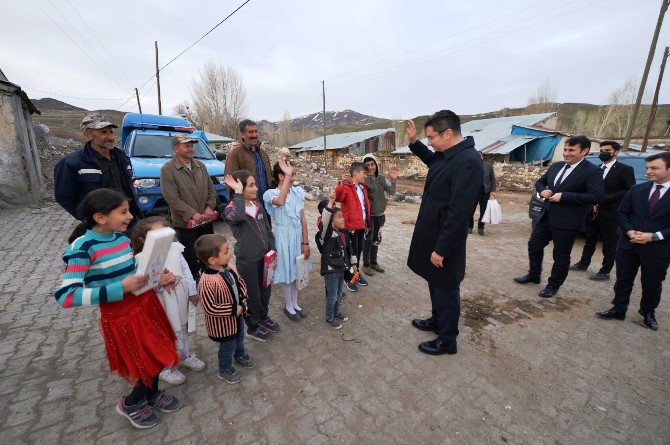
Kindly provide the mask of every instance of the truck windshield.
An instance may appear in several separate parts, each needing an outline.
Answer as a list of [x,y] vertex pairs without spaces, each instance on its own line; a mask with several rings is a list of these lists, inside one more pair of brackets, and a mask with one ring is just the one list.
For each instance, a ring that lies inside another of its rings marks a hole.
[[[170,136],[155,135],[137,134],[134,143],[132,157],[171,158],[174,154]],[[201,159],[215,159],[205,143],[201,142],[194,144],[194,157]]]

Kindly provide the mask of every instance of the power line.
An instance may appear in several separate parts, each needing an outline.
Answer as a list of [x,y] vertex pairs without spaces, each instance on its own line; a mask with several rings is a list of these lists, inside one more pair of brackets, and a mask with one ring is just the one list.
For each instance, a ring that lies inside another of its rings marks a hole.
[[69,35],[51,15],[35,0],[33,0],[34,2],[66,36],[84,55],[88,58],[107,76],[114,82],[118,85],[124,89],[128,88],[119,84],[116,79],[110,76],[108,72],[97,62]]
[[70,6],[87,28],[89,33],[93,36],[96,41],[104,51],[116,67],[117,71],[124,79],[132,87],[133,83],[128,76],[126,76],[123,70],[116,60],[109,52],[105,46],[100,40],[92,29],[71,2],[70,0],[67,0]]
[[[60,10],[51,0],[47,0],[48,2],[81,40],[92,52],[99,60],[103,65],[108,65],[103,69],[111,68],[111,74],[115,74],[113,72],[114,68],[110,65],[107,62],[97,51],[89,42],[87,38],[80,33],[72,23]],[[113,78],[116,84],[122,88],[128,88],[129,86],[122,86],[114,76]],[[101,69],[104,68],[100,64]],[[111,78],[113,76],[108,76]]]
[[[168,66],[180,57],[198,43],[202,40],[208,35],[231,17],[243,7],[252,0],[247,0],[232,12],[202,36],[176,56],[167,63],[161,67],[158,71],[159,72]],[[155,77],[155,73],[145,81],[139,89],[143,87]]]
[[126,98],[88,98],[80,97],[65,95],[53,92],[30,87],[29,86],[21,85],[21,88],[39,92],[55,96],[67,98],[80,100],[101,101],[119,100],[123,100]]
[[[363,83],[400,71],[410,68],[415,67],[420,64],[426,63],[447,55],[452,55],[510,34],[536,26],[540,24],[574,12],[602,1],[603,0],[595,0],[594,2],[587,4],[560,14],[554,15],[544,20],[533,22],[526,26],[518,26],[518,22],[503,27],[469,40],[464,43],[475,42],[467,47],[462,43],[456,44],[425,56],[420,57],[377,72],[341,83],[327,89],[332,91],[346,87]],[[495,34],[511,27],[515,27],[512,31],[502,34]],[[488,35],[493,35],[492,37],[482,41],[477,42],[478,39]],[[542,11],[541,16],[546,16],[548,11]],[[580,0],[575,0],[567,4],[577,3]],[[551,11],[554,11],[562,7],[558,7]]]
[[[427,44],[415,47],[387,57],[383,58],[364,66],[355,68],[326,78],[326,81],[335,79],[351,73],[359,73],[363,70],[373,67],[387,61],[392,61],[401,56],[411,53],[415,53],[417,49],[424,49],[449,39],[462,35],[464,33],[454,33],[456,34],[451,34]],[[468,28],[468,33],[491,24],[508,18],[522,12],[541,6],[546,3],[552,3],[556,0],[544,0],[533,5],[513,12],[473,27]]]

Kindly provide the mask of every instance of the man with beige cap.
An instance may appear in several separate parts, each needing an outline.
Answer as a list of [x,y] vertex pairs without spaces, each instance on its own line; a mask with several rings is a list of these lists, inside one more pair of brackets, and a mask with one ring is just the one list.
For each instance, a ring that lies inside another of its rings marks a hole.
[[134,202],[132,190],[132,169],[130,160],[120,148],[114,147],[114,134],[113,129],[119,127],[100,114],[92,113],[85,116],[81,122],[80,127],[87,141],[83,148],[68,155],[59,161],[54,169],[54,190],[55,200],[76,219],[82,220],[80,205],[84,198],[89,192],[101,188],[109,188],[124,194],[128,198],[132,214],[136,217],[140,214]]
[[172,224],[177,233],[178,240],[185,248],[183,254],[195,279],[199,278],[200,264],[194,250],[194,243],[201,235],[214,233],[212,221],[216,216],[216,204],[217,194],[205,165],[194,157],[194,144],[201,141],[187,134],[179,134],[172,139],[172,147],[175,153],[172,159],[164,164],[161,169],[160,182],[164,198],[169,207]]

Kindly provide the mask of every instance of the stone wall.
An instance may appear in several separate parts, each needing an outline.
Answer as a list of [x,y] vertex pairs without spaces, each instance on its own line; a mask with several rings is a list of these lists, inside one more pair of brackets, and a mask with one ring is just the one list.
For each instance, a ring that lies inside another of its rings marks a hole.
[[[533,191],[535,183],[548,168],[530,164],[493,162],[493,166],[499,189],[510,191]],[[396,165],[399,169],[400,178],[425,178],[427,171],[427,166],[416,156],[411,154],[405,155],[403,160],[397,155],[393,155],[389,153],[379,152],[374,154],[378,161],[382,172],[386,172],[391,165]],[[300,161],[306,164],[311,164],[312,169],[324,167],[329,174],[336,178],[341,177],[342,172],[346,171],[353,161],[362,161],[363,157],[359,155],[346,154],[333,157],[329,154],[316,154],[310,156],[300,155]]]
[[498,184],[499,190],[514,191],[533,191],[535,183],[549,167],[544,167],[518,163],[493,163],[494,171]]

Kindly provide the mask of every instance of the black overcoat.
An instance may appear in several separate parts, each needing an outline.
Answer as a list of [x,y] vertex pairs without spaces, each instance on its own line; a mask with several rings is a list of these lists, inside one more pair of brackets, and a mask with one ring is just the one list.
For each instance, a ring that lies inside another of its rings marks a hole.
[[[411,270],[428,281],[428,283],[438,288],[457,291],[465,273],[466,245],[469,221],[481,187],[483,174],[483,161],[476,150],[473,137],[466,137],[463,141],[443,152],[433,152],[418,140],[409,146],[410,150],[428,166],[428,172],[424,187],[424,191],[410,247],[407,263]],[[443,268],[436,268],[430,260],[433,251],[444,257]]]

